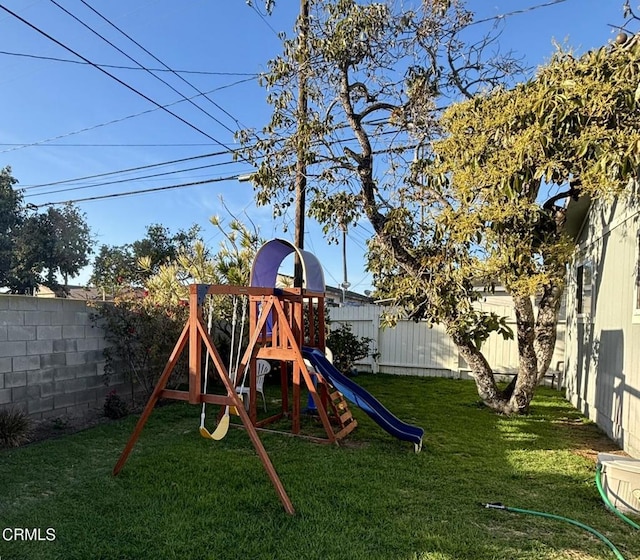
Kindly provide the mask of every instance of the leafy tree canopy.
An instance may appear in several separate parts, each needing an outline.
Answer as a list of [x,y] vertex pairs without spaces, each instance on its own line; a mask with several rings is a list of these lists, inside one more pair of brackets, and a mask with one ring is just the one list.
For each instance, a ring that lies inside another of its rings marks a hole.
[[46,213],[36,215],[33,219],[37,224],[39,232],[39,240],[37,245],[43,267],[47,270],[47,285],[52,287],[57,284],[56,273],[60,274],[64,280],[64,286],[67,286],[69,277],[76,276],[84,266],[89,263],[89,256],[92,252],[93,241],[90,230],[82,213],[69,202],[60,209],[53,207],[49,207]]
[[11,275],[13,246],[16,233],[16,229],[22,221],[24,213],[22,202],[22,196],[19,190],[13,189],[17,181],[12,175],[10,167],[6,167],[0,170],[0,286],[11,286]]
[[56,289],[59,285],[57,274],[61,275],[66,286],[70,277],[76,276],[82,267],[88,264],[88,257],[92,251],[92,237],[84,215],[70,203],[59,209],[50,206],[45,213],[27,213],[23,203],[22,191],[13,187],[18,182],[11,174],[10,167],[0,171],[0,285],[6,286],[14,293],[31,293],[40,283]]
[[194,224],[187,230],[179,230],[174,235],[166,226],[159,224],[147,225],[145,237],[132,243],[119,246],[102,245],[93,263],[93,273],[90,280],[92,284],[102,289],[107,293],[114,295],[123,287],[140,287],[163,266],[175,260],[180,253],[188,250],[199,237],[200,227]]
[[[257,228],[252,224],[248,226],[232,215],[228,223],[218,216],[211,217],[210,222],[224,236],[216,254],[212,254],[202,241],[196,241],[189,247],[184,247],[178,251],[175,259],[160,266],[157,272],[149,277],[145,284],[150,298],[158,302],[176,304],[188,298],[188,285],[192,283],[215,284],[248,285],[251,268],[256,252],[264,241],[259,235]],[[219,316],[224,316],[227,303],[218,306]]]
[[[299,22],[297,38],[283,41],[283,55],[272,61],[263,79],[273,116],[261,133],[243,130],[244,155],[255,160],[258,169],[253,177],[259,203],[271,203],[277,216],[294,203],[294,172],[297,154],[304,153],[310,198],[309,213],[323,224],[328,234],[366,218],[376,232],[369,245],[369,264],[380,297],[391,298],[413,318],[443,323],[475,375],[479,395],[490,406],[504,413],[526,412],[538,381],[548,367],[555,342],[555,326],[571,243],[563,234],[562,200],[585,193],[595,194],[622,188],[637,169],[637,71],[635,46],[604,48],[578,58],[560,52],[534,79],[513,87],[522,66],[509,55],[502,56],[493,36],[479,39],[466,33],[474,17],[459,0],[423,0],[397,10],[396,2],[358,3],[353,0],[313,1],[310,22]],[[480,347],[492,332],[513,336],[504,319],[477,309],[477,284],[501,281],[511,291],[516,310],[520,364],[518,375],[506,390],[499,389]],[[308,111],[301,113],[295,94],[303,86],[308,98]],[[535,314],[531,298],[537,296],[539,309]]]

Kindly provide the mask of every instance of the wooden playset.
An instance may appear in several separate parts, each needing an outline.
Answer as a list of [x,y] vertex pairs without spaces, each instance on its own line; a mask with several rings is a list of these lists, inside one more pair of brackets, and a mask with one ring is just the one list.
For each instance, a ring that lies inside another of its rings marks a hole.
[[[256,431],[285,417],[291,420],[291,434],[306,437],[319,442],[333,443],[343,438],[357,426],[341,393],[329,388],[320,375],[315,375],[303,356],[303,346],[325,351],[324,301],[324,279],[321,266],[312,254],[297,249],[286,241],[272,240],[259,250],[252,272],[251,286],[243,287],[224,285],[190,285],[189,316],[154,390],[113,470],[115,476],[121,471],[158,399],[182,400],[197,405],[213,404],[221,407],[218,426],[211,435],[204,427],[204,411],[201,433],[212,439],[221,439],[228,428],[230,410],[238,415],[251,440],[286,511],[293,515],[294,508]],[[232,376],[220,356],[204,323],[203,308],[206,296],[225,295],[248,298],[249,312],[249,341],[239,365]],[[277,414],[259,420],[257,415],[256,366],[257,358],[280,362],[281,407]],[[275,288],[277,273],[282,260],[293,251],[297,251],[305,273],[303,288]],[[306,388],[326,434],[325,438],[301,435],[302,387]],[[167,389],[167,383],[179,358],[188,349],[188,391]],[[225,394],[210,394],[206,392],[206,377],[202,375],[203,351],[212,360],[216,374],[224,386]],[[247,411],[238,390],[245,370],[248,374],[249,400]]]

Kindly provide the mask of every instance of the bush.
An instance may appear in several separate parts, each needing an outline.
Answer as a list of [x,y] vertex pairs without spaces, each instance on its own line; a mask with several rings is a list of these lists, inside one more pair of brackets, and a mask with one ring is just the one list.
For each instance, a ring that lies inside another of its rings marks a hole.
[[330,331],[326,339],[326,345],[333,353],[334,366],[343,373],[349,375],[354,369],[355,362],[364,358],[370,355],[376,357],[378,353],[370,349],[373,339],[366,337],[358,337],[352,333],[351,324],[345,323],[338,328]]
[[0,410],[0,447],[17,447],[22,444],[27,442],[31,433],[32,427],[29,417],[22,410],[16,409]]
[[[151,394],[177,341],[188,314],[188,308],[181,306],[161,305],[152,303],[146,298],[131,296],[118,299],[115,303],[98,304],[96,312],[93,317],[95,323],[104,329],[108,347],[104,349],[105,363],[104,376],[106,384],[109,384],[111,376],[117,372],[123,371],[128,379],[144,391],[147,399]],[[182,375],[186,374],[186,361],[182,358],[172,374],[172,386],[178,386]]]
[[103,407],[104,415],[108,418],[114,420],[122,418],[129,414],[129,409],[127,403],[113,390],[107,396]]

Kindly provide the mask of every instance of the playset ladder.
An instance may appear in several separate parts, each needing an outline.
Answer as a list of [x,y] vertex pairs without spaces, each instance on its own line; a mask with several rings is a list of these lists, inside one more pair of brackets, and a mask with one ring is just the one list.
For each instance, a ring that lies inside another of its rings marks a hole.
[[340,392],[331,386],[328,386],[328,403],[333,413],[331,416],[340,427],[338,434],[336,434],[336,439],[339,440],[346,436],[357,427],[357,422],[350,410],[346,400]]

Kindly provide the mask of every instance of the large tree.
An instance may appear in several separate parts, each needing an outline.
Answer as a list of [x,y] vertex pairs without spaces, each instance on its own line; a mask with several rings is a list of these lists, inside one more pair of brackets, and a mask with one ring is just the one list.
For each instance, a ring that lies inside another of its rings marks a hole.
[[13,187],[18,183],[11,175],[10,168],[5,168],[0,173],[0,285],[8,287],[12,293],[31,293],[41,282],[52,288],[58,287],[57,273],[61,275],[66,287],[69,277],[77,275],[81,268],[88,263],[88,256],[92,251],[92,237],[84,215],[70,203],[59,209],[51,207],[44,213],[27,213],[23,203],[22,191]]
[[[473,278],[462,274],[459,263],[469,257],[463,246],[443,245],[442,230],[436,230],[430,214],[448,204],[437,187],[425,182],[417,164],[430,154],[430,144],[442,134],[438,119],[442,106],[462,97],[474,97],[478,92],[509,81],[522,68],[509,54],[501,56],[493,38],[482,35],[469,44],[462,40],[473,18],[460,1],[426,0],[413,2],[414,11],[387,1],[362,5],[354,0],[311,1],[311,17],[297,26],[306,32],[284,42],[284,54],[272,61],[263,79],[273,111],[271,121],[259,134],[244,130],[239,136],[245,147],[244,156],[255,159],[258,168],[253,177],[259,203],[272,204],[276,215],[286,212],[294,203],[294,173],[301,146],[305,146],[308,183],[309,213],[323,224],[328,235],[367,219],[375,231],[368,256],[380,297],[393,298],[413,319],[445,323],[450,334],[463,333],[463,338],[453,337],[457,344],[478,344],[494,330],[510,335],[501,318],[474,310]],[[295,96],[299,74],[304,72],[308,109],[302,117]]]
[[[506,412],[526,410],[535,388],[548,368],[556,338],[557,315],[566,277],[566,266],[575,246],[564,230],[568,199],[587,196],[592,199],[624,194],[631,182],[636,180],[640,161],[640,91],[637,84],[640,77],[640,44],[634,39],[589,52],[580,57],[560,52],[530,81],[510,90],[500,89],[470,101],[452,106],[441,120],[446,137],[435,145],[436,165],[431,167],[433,181],[444,176],[443,191],[457,202],[439,214],[437,224],[458,242],[481,250],[482,258],[475,258],[471,264],[486,278],[499,278],[512,295],[515,305],[520,363],[517,379],[504,391],[497,390],[489,366],[475,347],[465,349],[465,358],[474,361],[477,384],[483,398]],[[537,315],[532,304],[535,297],[538,305]]]
[[93,263],[93,270],[90,279],[91,284],[101,289],[104,295],[115,296],[121,286],[128,286],[133,285],[137,276],[137,263],[129,245],[119,246],[111,246],[103,244],[95,256]]
[[198,238],[200,227],[194,224],[189,230],[180,230],[176,233],[172,234],[169,228],[161,224],[152,224],[146,227],[146,236],[142,239],[132,243],[131,248],[133,256],[137,260],[143,257],[149,259],[149,266],[145,273],[139,279],[143,281],[151,275],[158,271],[161,266],[176,259],[177,255],[183,250],[191,246],[194,241]]
[[13,188],[17,181],[11,174],[11,168],[6,167],[0,170],[0,286],[10,286],[12,282],[12,276],[11,271],[13,263],[13,252],[17,229],[22,222],[24,215],[21,192]]
[[[273,111],[271,120],[259,136],[253,130],[241,133],[246,157],[253,157],[258,167],[253,177],[259,203],[272,203],[276,215],[286,211],[295,202],[293,173],[300,146],[305,146],[310,214],[325,225],[325,232],[367,218],[376,233],[369,246],[369,264],[380,297],[391,298],[413,319],[442,323],[474,373],[479,394],[488,406],[505,413],[526,413],[540,376],[546,372],[554,345],[557,311],[570,247],[558,228],[557,203],[588,181],[588,165],[606,167],[619,156],[601,151],[611,146],[633,152],[636,144],[622,142],[626,129],[605,107],[607,94],[616,107],[625,99],[633,105],[635,92],[617,82],[598,87],[598,72],[607,77],[608,50],[579,65],[571,56],[556,58],[548,73],[512,91],[511,79],[520,66],[509,56],[495,56],[499,50],[490,36],[467,42],[472,16],[458,0],[425,0],[394,14],[392,2],[360,4],[353,0],[313,1],[308,32],[284,43],[284,54],[271,62],[263,79]],[[503,282],[515,298],[520,368],[517,377],[506,390],[500,390],[480,347],[492,331],[510,337],[504,318],[477,310],[477,283]],[[301,119],[295,95],[298,73],[305,72],[309,110]],[[579,87],[590,63],[594,64],[590,87],[604,89],[598,106],[585,102],[597,92]],[[580,128],[593,118],[599,121],[581,139],[578,151],[563,151]],[[573,181],[566,189],[541,200],[543,180],[561,185]],[[620,61],[619,74],[632,72],[633,64]],[[536,317],[530,298],[538,297],[540,309]],[[592,157],[582,168],[576,160]],[[442,108],[453,106],[442,120]]]
[[47,271],[46,278],[46,284],[51,287],[55,287],[57,283],[57,273],[62,277],[64,288],[68,287],[68,279],[77,275],[83,267],[89,263],[89,256],[92,252],[93,241],[90,229],[83,214],[75,207],[69,202],[60,209],[50,206],[46,212],[33,217],[40,231],[39,240],[37,244],[43,268]]

